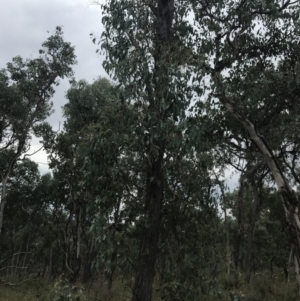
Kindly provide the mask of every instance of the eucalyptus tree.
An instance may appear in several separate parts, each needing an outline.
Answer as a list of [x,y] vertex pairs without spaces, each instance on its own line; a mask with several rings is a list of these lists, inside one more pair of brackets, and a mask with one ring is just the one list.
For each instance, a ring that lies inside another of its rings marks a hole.
[[212,106],[228,112],[237,119],[259,152],[259,156],[265,161],[275,181],[282,198],[285,213],[289,226],[289,234],[294,246],[295,264],[297,279],[300,287],[300,242],[299,201],[283,168],[277,158],[278,152],[284,144],[285,131],[289,131],[288,124],[297,122],[298,117],[293,103],[298,101],[295,91],[298,91],[299,83],[298,71],[299,61],[299,1],[242,1],[191,1],[195,18],[195,26],[197,27],[196,50],[190,61],[199,66],[199,78],[195,77],[195,83],[199,84],[205,73],[210,81],[209,93]]
[[[129,223],[132,218],[128,218],[128,209],[135,188],[131,185],[130,175],[133,171],[128,159],[128,153],[133,152],[133,148],[127,150],[131,140],[130,136],[136,127],[132,128],[135,113],[135,109],[120,101],[117,87],[104,78],[100,78],[90,84],[85,81],[73,82],[66,95],[68,102],[63,108],[64,115],[66,120],[62,131],[55,138],[51,132],[45,135],[44,145],[49,155],[50,165],[54,172],[54,176],[65,188],[67,198],[62,200],[61,207],[67,216],[63,231],[64,251],[66,259],[64,263],[70,280],[75,282],[81,275],[85,282],[96,271],[92,271],[92,265],[97,257],[105,258],[104,263],[109,282],[111,283],[114,270],[108,266],[116,266],[116,250],[117,246],[114,242],[114,238],[117,231]],[[106,244],[111,243],[108,249],[104,250]],[[107,264],[108,260],[113,264]]]
[[185,64],[185,59],[189,50],[191,28],[187,26],[185,1],[162,0],[152,1],[117,1],[113,0],[102,6],[103,12],[103,22],[105,29],[102,35],[101,44],[107,55],[104,66],[107,71],[118,83],[123,91],[122,96],[125,101],[135,103],[140,109],[143,119],[142,124],[145,143],[143,151],[146,165],[143,221],[144,221],[132,300],[151,300],[157,250],[159,238],[161,215],[163,204],[165,176],[165,152],[167,145],[167,138],[175,122],[183,118],[190,97],[188,83],[191,75],[190,70]]
[[44,146],[48,154],[50,162],[50,166],[53,170],[55,179],[61,183],[65,188],[66,197],[62,197],[60,207],[66,216],[62,217],[60,223],[65,224],[62,230],[63,242],[63,249],[65,258],[65,267],[70,280],[75,282],[80,275],[82,263],[83,253],[82,246],[86,244],[86,240],[88,240],[87,233],[93,219],[93,215],[89,212],[87,207],[89,202],[93,196],[92,191],[90,191],[91,183],[87,184],[87,173],[84,168],[88,153],[83,146],[83,142],[86,137],[87,130],[89,125],[96,122],[99,118],[101,109],[107,102],[112,87],[108,81],[104,79],[99,79],[90,85],[85,81],[73,82],[66,95],[68,102],[63,108],[65,120],[63,130],[55,136],[52,131],[44,132]]
[[47,127],[45,120],[50,114],[52,105],[51,99],[55,91],[53,87],[59,84],[59,78],[70,77],[73,73],[71,67],[76,63],[75,58],[74,49],[69,43],[64,41],[61,28],[57,27],[55,33],[44,42],[38,58],[24,60],[20,56],[13,58],[12,62],[7,64],[7,68],[0,71],[0,147],[1,167],[0,174],[2,183],[1,188],[0,215],[0,234],[2,229],[4,208],[7,201],[6,196],[7,182],[17,161],[25,157],[25,153],[29,151],[31,138],[35,134],[40,134],[43,129]]

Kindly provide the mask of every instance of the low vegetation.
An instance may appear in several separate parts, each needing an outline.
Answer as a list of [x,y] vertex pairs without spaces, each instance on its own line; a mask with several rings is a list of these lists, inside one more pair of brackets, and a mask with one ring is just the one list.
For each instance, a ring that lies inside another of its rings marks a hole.
[[[0,301],[14,300],[15,301],[82,301],[86,300],[95,301],[125,301],[131,299],[132,289],[124,279],[116,279],[110,290],[107,289],[107,283],[102,280],[87,285],[77,284],[71,284],[61,278],[54,282],[44,279],[27,279],[16,286],[10,284],[2,285],[0,293]],[[255,275],[249,284],[244,281],[241,275],[223,275],[214,280],[208,293],[199,295],[199,300],[216,301],[259,301],[263,300],[268,301],[289,301],[298,300],[297,282],[293,281],[287,282],[282,274],[271,274],[268,270]],[[166,300],[184,300],[185,293],[179,283],[171,283],[167,286],[160,287],[156,282],[153,289],[153,301]]]

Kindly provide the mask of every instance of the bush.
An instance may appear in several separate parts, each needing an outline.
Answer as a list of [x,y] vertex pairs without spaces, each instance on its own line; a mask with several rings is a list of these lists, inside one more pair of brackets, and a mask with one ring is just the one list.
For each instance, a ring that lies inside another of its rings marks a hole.
[[79,285],[71,284],[62,274],[55,283],[52,292],[53,290],[54,297],[54,301],[85,301],[87,300],[84,292],[84,287]]

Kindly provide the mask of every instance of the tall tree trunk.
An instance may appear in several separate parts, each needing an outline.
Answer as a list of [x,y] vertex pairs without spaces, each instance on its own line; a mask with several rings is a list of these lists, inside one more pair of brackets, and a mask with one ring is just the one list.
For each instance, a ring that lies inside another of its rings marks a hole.
[[[145,221],[139,253],[138,264],[133,292],[132,301],[151,301],[152,297],[152,288],[155,271],[155,266],[158,248],[164,187],[164,174],[163,167],[166,136],[164,126],[166,119],[166,110],[162,104],[163,100],[168,105],[168,88],[169,78],[168,63],[170,52],[170,45],[174,12],[174,0],[157,0],[157,7],[151,7],[156,19],[156,29],[155,52],[154,56],[155,62],[153,81],[155,87],[154,91],[148,88],[149,108],[149,114],[155,118],[150,121],[149,132],[153,141],[153,145],[150,145],[147,151],[150,161],[147,169],[146,182],[145,211]],[[157,148],[157,153],[153,152],[153,147]]]
[[143,231],[139,254],[139,261],[133,292],[132,301],[150,301],[152,297],[152,286],[154,277],[156,257],[158,248],[159,235],[161,218],[161,214],[163,195],[163,184],[164,180],[162,167],[163,159],[163,150],[160,150],[160,155],[157,161],[153,164],[152,168],[148,171],[147,178],[146,206],[145,209],[146,213],[145,217],[146,221]]

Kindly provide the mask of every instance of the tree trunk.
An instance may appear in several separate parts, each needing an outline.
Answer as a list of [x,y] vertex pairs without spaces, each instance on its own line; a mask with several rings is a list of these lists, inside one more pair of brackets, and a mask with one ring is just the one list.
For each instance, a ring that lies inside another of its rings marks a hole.
[[0,236],[2,232],[3,220],[4,214],[4,210],[6,203],[6,186],[8,178],[9,177],[5,177],[2,181],[1,199],[0,202]]
[[225,222],[226,232],[226,250],[227,268],[227,274],[230,275],[231,267],[231,259],[230,242],[229,225],[228,223],[226,209],[224,209]]
[[238,231],[236,243],[235,265],[235,267],[238,271],[238,269],[242,269],[243,263],[243,256],[244,236],[244,203],[243,205],[244,199],[244,174],[242,173],[240,177],[240,183],[237,202],[238,215],[237,219],[238,225]]
[[224,189],[223,183],[219,180],[218,176],[215,172],[215,176],[220,188],[223,202],[224,222],[225,229],[226,235],[226,257],[227,271],[227,275],[230,275],[232,263],[231,261],[231,257],[230,238],[230,231],[229,224],[227,216],[227,204],[226,195]]
[[[149,113],[153,118],[151,121],[149,117],[149,132],[153,141],[147,151],[149,159],[146,178],[145,215],[145,224],[142,233],[142,238],[139,253],[138,264],[133,292],[132,301],[151,301],[152,297],[152,288],[155,271],[155,266],[158,248],[164,187],[164,178],[163,163],[164,159],[166,135],[164,126],[167,116],[166,108],[169,104],[168,90],[169,78],[168,61],[170,57],[172,25],[174,17],[174,0],[157,0],[157,7],[152,7],[152,11],[156,18],[155,26],[156,34],[154,59],[155,65],[152,79],[155,86],[154,90],[150,87],[148,88],[149,108],[148,106]],[[157,150],[157,153],[153,152],[154,146]],[[166,106],[161,106],[164,100]]]
[[4,196],[4,200],[3,198],[1,199],[0,208],[0,236],[2,232],[3,219],[4,215],[4,210],[6,202],[6,198]]
[[285,271],[286,280],[289,284],[290,280],[290,268],[292,260],[293,254],[293,245],[292,245],[288,260],[287,261],[285,269],[284,273]]
[[76,254],[74,258],[74,268],[73,270],[74,272],[71,278],[71,282],[76,282],[79,277],[81,269],[82,260],[81,259],[81,245],[82,227],[82,223],[81,225],[82,219],[82,208],[83,204],[80,200],[76,200],[76,206],[74,212],[75,210],[76,227],[73,235],[74,243],[74,247],[76,247]]
[[[25,267],[27,258],[27,256],[29,253],[29,246],[31,235],[30,233],[27,240],[26,248],[23,260],[22,269],[21,271],[25,271],[28,272]],[[22,273],[25,274],[25,273],[26,272]]]
[[88,281],[92,280],[92,271],[93,261],[97,254],[96,247],[95,239],[91,234],[91,236],[90,238],[86,238],[86,249],[87,249],[85,258],[83,274],[82,281],[83,283],[87,283]]
[[256,186],[256,184],[252,178],[251,183],[251,184],[253,195],[253,200],[252,204],[251,209],[250,223],[248,232],[247,247],[246,260],[245,264],[246,270],[246,280],[249,284],[250,281],[252,269],[252,246],[254,231],[255,226],[257,217],[257,211],[259,200],[258,190]]
[[17,153],[14,158],[10,163],[5,173],[0,172],[0,174],[2,182],[1,196],[0,205],[0,237],[2,232],[4,214],[4,210],[7,200],[7,182],[8,180],[14,165],[15,165],[19,153]]
[[132,301],[150,301],[152,297],[152,286],[154,277],[156,257],[158,248],[159,235],[161,218],[161,214],[163,195],[163,182],[164,182],[162,166],[163,158],[163,150],[160,150],[160,155],[157,161],[154,163],[152,168],[148,171],[147,180],[146,205],[145,225],[143,231],[139,254],[139,262],[134,287]]

